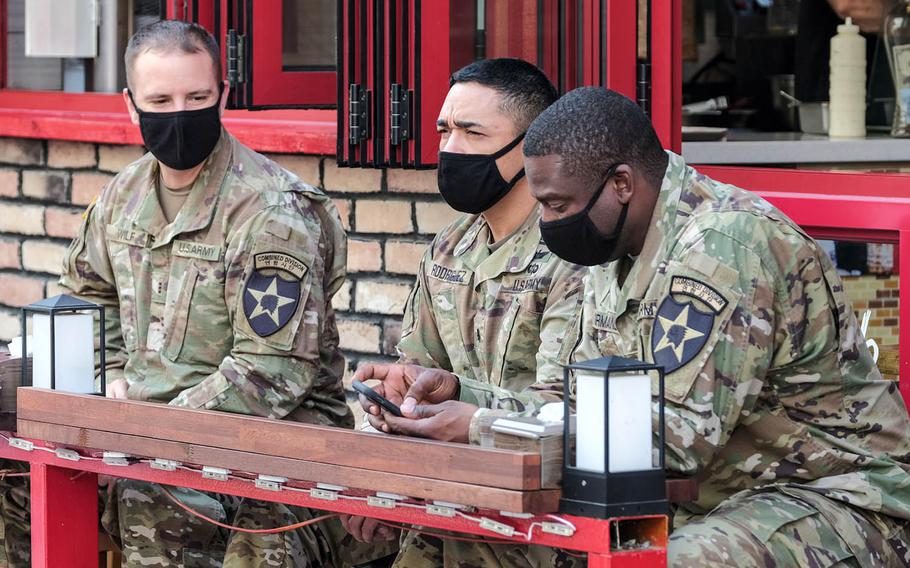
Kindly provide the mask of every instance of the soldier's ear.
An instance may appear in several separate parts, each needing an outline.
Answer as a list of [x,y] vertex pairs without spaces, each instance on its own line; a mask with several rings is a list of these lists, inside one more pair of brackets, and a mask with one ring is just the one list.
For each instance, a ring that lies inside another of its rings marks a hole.
[[632,170],[630,166],[626,164],[621,164],[616,169],[612,178],[613,190],[616,194],[618,200],[624,204],[630,201],[636,189],[635,184],[635,178]]

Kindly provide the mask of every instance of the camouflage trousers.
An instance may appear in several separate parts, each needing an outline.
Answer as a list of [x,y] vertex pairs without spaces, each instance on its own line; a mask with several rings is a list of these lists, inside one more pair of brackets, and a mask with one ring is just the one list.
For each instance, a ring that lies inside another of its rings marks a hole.
[[[396,543],[361,544],[350,537],[335,517],[296,530],[273,534],[251,534],[221,529],[185,512],[174,504],[157,485],[139,481],[120,479],[105,511],[104,526],[112,534],[119,528],[125,567],[244,568],[322,568],[347,567],[393,554]],[[190,508],[220,522],[248,529],[259,529],[290,525],[310,519],[323,513],[305,508],[183,489],[172,488],[171,493]]]
[[[29,502],[30,497],[28,477],[6,477],[0,483],[0,532],[0,537],[2,541],[0,548],[0,566],[11,568],[28,568],[31,564]],[[23,473],[29,471],[29,463],[12,460],[0,460],[0,469]]]
[[[485,568],[489,567],[518,568],[569,568],[581,567],[586,564],[583,559],[571,556],[564,551],[542,546],[532,546],[519,544],[495,545],[480,543],[459,541],[420,534],[412,531],[404,535],[401,540],[401,548],[392,568]],[[433,529],[434,533],[441,532]]]
[[[353,540],[335,517],[304,528],[277,534],[254,535],[227,531],[188,514],[171,502],[157,485],[122,479],[100,492],[101,524],[123,550],[123,567],[239,567],[262,568],[270,567],[295,568],[351,566],[393,554],[398,543],[361,544]],[[316,512],[309,509],[178,488],[170,488],[171,493],[187,506],[215,520],[251,529],[268,528],[293,524],[311,518]],[[5,478],[0,484],[0,532],[2,539],[0,566],[12,568],[30,567],[29,487],[27,478]],[[28,472],[28,463],[0,460],[2,468]]]
[[841,502],[831,500],[815,492],[791,486],[779,486],[774,488],[738,493],[706,516],[674,519],[675,527],[668,544],[668,566],[673,567],[795,567],[910,567],[910,532],[907,521],[856,509]]

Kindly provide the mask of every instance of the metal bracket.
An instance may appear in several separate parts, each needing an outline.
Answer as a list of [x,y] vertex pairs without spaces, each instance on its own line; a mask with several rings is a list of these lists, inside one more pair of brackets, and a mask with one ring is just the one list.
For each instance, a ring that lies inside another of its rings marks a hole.
[[390,97],[390,144],[397,147],[410,138],[411,126],[411,111],[410,107],[411,93],[400,84],[391,84]]
[[349,85],[349,142],[352,146],[358,144],[370,138],[369,119],[369,91],[365,89],[359,84],[353,83]]

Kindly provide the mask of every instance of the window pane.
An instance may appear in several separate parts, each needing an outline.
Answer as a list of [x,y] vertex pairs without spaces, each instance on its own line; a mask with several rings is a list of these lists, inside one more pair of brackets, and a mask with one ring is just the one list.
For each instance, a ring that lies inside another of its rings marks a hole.
[[567,91],[581,83],[577,73],[576,41],[578,37],[576,31],[581,3],[576,0],[462,0],[451,3],[450,73],[475,60],[488,58],[511,57],[521,58],[540,67],[560,90]]
[[[843,281],[846,293],[853,305],[858,322],[862,325],[865,317],[867,321],[865,336],[867,340],[874,341],[880,353],[892,353],[897,350],[899,334],[899,277],[895,272],[895,245],[887,244],[820,240],[819,242],[833,260]],[[887,378],[895,378],[884,363],[890,357],[879,354],[879,367]],[[874,355],[876,349],[870,346]]]
[[[8,88],[32,90],[64,90],[70,92],[87,92],[94,91],[117,92],[125,86],[125,71],[123,67],[123,55],[129,35],[141,27],[160,19],[162,2],[158,0],[139,0],[102,3],[104,7],[116,5],[119,10],[126,10],[131,6],[133,11],[125,18],[117,18],[122,23],[117,34],[109,36],[110,41],[105,41],[105,34],[99,34],[98,57],[89,58],[25,57],[25,0],[8,0],[8,35],[7,40]],[[79,22],[70,22],[70,26],[83,24]],[[56,32],[49,28],[45,33],[52,34]]]
[[335,70],[336,65],[336,0],[282,0],[282,63],[285,71]]

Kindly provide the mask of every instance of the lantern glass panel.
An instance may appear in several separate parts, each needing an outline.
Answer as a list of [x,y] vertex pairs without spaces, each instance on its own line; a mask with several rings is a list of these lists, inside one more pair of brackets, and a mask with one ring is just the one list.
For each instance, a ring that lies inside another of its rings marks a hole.
[[[603,473],[607,464],[611,473],[648,470],[653,468],[653,448],[654,444],[652,412],[651,379],[646,373],[634,372],[611,373],[608,378],[602,373],[587,371],[576,371],[576,406],[578,426],[576,442],[575,467],[588,471]],[[609,385],[609,406],[606,413],[604,407],[604,385]],[[607,432],[609,432],[609,445],[605,444]],[[609,428],[606,427],[605,420],[609,420]],[[604,455],[609,446],[609,456]]]
[[[89,394],[95,392],[93,314],[89,313],[67,312],[48,314],[37,313],[33,315],[33,386],[70,392]],[[51,384],[51,368],[52,360],[55,367],[54,384]],[[51,332],[51,318],[54,318],[53,338]],[[50,357],[53,344],[54,356]]]

